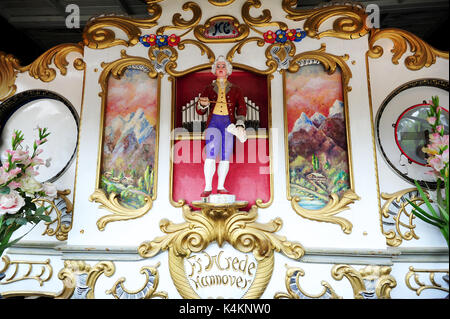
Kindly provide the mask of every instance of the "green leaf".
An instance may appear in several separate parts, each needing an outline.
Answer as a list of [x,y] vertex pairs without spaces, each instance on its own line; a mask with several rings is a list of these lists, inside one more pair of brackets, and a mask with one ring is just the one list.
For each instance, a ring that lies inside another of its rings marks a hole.
[[6,219],[5,225],[9,226],[10,225],[14,223],[16,219],[17,218],[10,218]]
[[[442,219],[432,216],[425,211],[420,207],[414,203],[409,200],[405,198],[412,207],[414,207],[415,210],[419,212],[423,215],[432,220],[441,224],[445,224],[445,220],[444,222]],[[414,214],[414,209],[413,212]]]
[[43,220],[46,222],[51,222],[52,220],[50,216],[46,215],[42,215],[41,218]]
[[2,186],[0,189],[0,194],[9,194],[10,192],[10,188],[7,186]]
[[415,184],[421,196],[421,197],[424,201],[426,205],[432,214],[436,217],[438,217],[428,198],[424,192],[423,191],[421,187],[415,179]]
[[439,228],[443,227],[441,226],[443,225],[434,222],[419,214],[417,211],[413,210],[412,213],[417,217],[425,222]]
[[22,226],[27,224],[28,223],[27,219],[23,218],[17,218],[16,221],[17,224],[22,225]]

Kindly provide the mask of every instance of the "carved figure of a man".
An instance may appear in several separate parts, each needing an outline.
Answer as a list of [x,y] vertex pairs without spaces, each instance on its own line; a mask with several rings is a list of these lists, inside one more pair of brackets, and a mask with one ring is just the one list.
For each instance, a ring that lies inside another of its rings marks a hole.
[[200,97],[196,110],[198,114],[202,115],[206,113],[209,107],[209,114],[207,119],[205,136],[206,142],[206,159],[204,165],[205,188],[201,195],[202,198],[206,198],[211,194],[212,188],[212,180],[216,170],[216,159],[220,154],[220,161],[217,169],[218,177],[218,182],[217,193],[222,194],[230,193],[225,189],[224,185],[229,169],[229,159],[233,152],[234,140],[233,134],[241,137],[245,135],[246,104],[241,89],[227,80],[228,76],[232,73],[232,65],[223,56],[219,56],[214,63],[211,71],[216,76],[216,80],[206,87]]

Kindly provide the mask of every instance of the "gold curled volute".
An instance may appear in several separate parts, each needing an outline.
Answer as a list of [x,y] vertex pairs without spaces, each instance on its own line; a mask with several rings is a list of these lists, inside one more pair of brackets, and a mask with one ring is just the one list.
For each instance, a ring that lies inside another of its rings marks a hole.
[[378,58],[382,56],[384,52],[383,47],[374,44],[381,39],[390,39],[393,43],[393,47],[391,51],[393,53],[392,62],[393,64],[397,65],[401,57],[407,52],[408,48],[413,54],[406,57],[404,61],[406,67],[413,71],[422,69],[424,67],[429,67],[436,63],[436,57],[439,57],[449,59],[449,53],[435,49],[427,43],[415,35],[407,31],[394,28],[389,28],[385,29],[372,29],[370,33],[368,56],[372,58]]
[[[305,20],[304,25],[304,29],[309,37],[318,38],[326,37],[327,36],[345,39],[354,39],[362,37],[369,33],[369,29],[366,25],[367,15],[364,8],[359,4],[348,3],[328,5],[321,8],[309,9],[294,8],[297,4],[297,0],[283,0],[282,5],[283,9],[287,14],[287,18],[294,21],[301,21]],[[329,30],[319,31],[320,26],[326,21],[333,17],[337,17],[333,24],[333,28]]]

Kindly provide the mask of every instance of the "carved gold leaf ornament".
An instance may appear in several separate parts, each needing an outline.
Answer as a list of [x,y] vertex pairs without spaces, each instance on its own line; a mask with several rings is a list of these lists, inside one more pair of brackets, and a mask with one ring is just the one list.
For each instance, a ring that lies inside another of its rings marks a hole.
[[15,84],[16,77],[18,72],[14,67],[14,65],[18,65],[19,61],[13,55],[4,53],[0,51],[0,102],[5,100],[13,95],[16,91],[17,87]]
[[143,299],[160,298],[167,299],[168,295],[166,292],[160,292],[156,291],[158,287],[159,281],[159,273],[157,269],[160,265],[159,262],[155,267],[145,266],[141,268],[140,273],[146,275],[146,280],[142,288],[135,291],[130,291],[125,288],[123,284],[126,279],[122,277],[116,281],[112,288],[106,291],[106,294],[111,294],[116,299]]
[[336,294],[336,293],[329,283],[325,281],[321,281],[321,285],[324,287],[321,293],[314,295],[306,293],[301,287],[299,281],[300,277],[304,277],[305,273],[303,269],[296,267],[288,267],[286,264],[287,272],[286,270],[285,282],[287,293],[279,292],[275,293],[274,299],[342,299],[342,297]]
[[[0,51],[0,101],[3,101],[10,97],[15,93],[17,88],[15,84],[18,73],[28,72],[33,78],[38,79],[44,82],[52,82],[56,77],[57,73],[55,69],[50,66],[54,64],[63,76],[67,74],[67,68],[69,64],[67,57],[70,53],[74,52],[83,56],[84,50],[82,44],[72,44],[70,43],[58,45],[50,49],[41,55],[34,61],[30,64],[26,66],[21,66],[19,60],[12,55]],[[82,58],[76,58],[73,63],[73,66],[78,70],[82,70],[85,68],[85,64]]]
[[336,280],[342,280],[345,276],[352,286],[354,297],[356,299],[372,299],[376,298],[381,299],[390,299],[390,291],[397,286],[395,278],[389,274],[393,270],[388,266],[367,266],[358,271],[352,267],[347,265],[335,265],[332,269],[332,277]]
[[[58,190],[56,199],[51,200],[47,198],[37,198],[32,201],[33,202],[40,206],[46,206],[48,207],[45,212],[46,215],[51,216],[53,211],[56,215],[53,220],[49,222],[45,222],[46,227],[42,235],[55,236],[58,240],[62,241],[67,240],[68,234],[72,228],[73,216],[73,205],[66,195],[69,195],[71,191],[68,188],[67,190],[59,191]],[[64,215],[70,216],[70,223],[63,221]],[[64,204],[61,206],[62,202]]]
[[[53,274],[53,267],[51,266],[50,259],[46,259],[46,260],[42,262],[36,261],[32,261],[16,260],[12,261],[7,255],[2,256],[2,258],[4,265],[2,269],[0,269],[0,273],[6,273],[9,269],[13,269],[12,273],[7,275],[0,283],[0,285],[5,285],[20,281],[27,280],[36,280],[39,284],[41,286],[52,278]],[[20,266],[28,266],[28,270],[24,273],[19,269],[24,268]],[[40,272],[36,272],[36,269],[41,265]]]
[[385,29],[372,29],[370,33],[369,42],[369,47],[368,56],[372,58],[378,58],[382,56],[384,52],[382,47],[374,44],[381,39],[390,39],[393,43],[393,47],[391,51],[393,53],[392,62],[394,64],[398,64],[400,59],[406,52],[409,49],[413,54],[406,57],[404,61],[406,67],[413,71],[422,69],[424,67],[429,67],[435,63],[436,63],[436,57],[439,57],[449,59],[449,53],[435,49],[414,34],[404,30],[393,28],[389,28]]
[[[410,265],[408,272],[405,277],[405,282],[407,286],[410,290],[415,291],[418,297],[425,290],[433,289],[434,290],[439,290],[449,293],[449,288],[444,287],[436,281],[436,274],[440,273],[447,276],[447,286],[448,284],[449,269],[416,269]],[[420,274],[428,274],[427,280],[429,283],[428,285],[420,280]],[[414,283],[410,282],[412,277],[414,279]]]
[[287,30],[288,28],[287,24],[283,22],[277,21],[272,21],[272,16],[270,10],[266,9],[263,10],[261,15],[257,17],[251,16],[250,11],[251,8],[261,8],[261,0],[247,0],[242,7],[241,12],[242,17],[245,23],[250,26],[252,30],[262,35],[264,33],[255,28],[256,27],[278,26],[282,30]]
[[[92,267],[84,261],[66,260],[64,263],[64,268],[58,273],[58,278],[63,281],[64,286],[61,292],[54,297],[57,299],[68,299],[74,297],[74,293],[79,294],[78,298],[95,299],[95,286],[99,277],[104,274],[105,276],[110,277],[115,273],[115,266],[113,262],[107,261],[98,262],[94,267]],[[79,279],[80,275],[85,275],[86,277],[81,287]]]
[[[150,17],[146,19],[134,19],[126,17],[114,16],[106,16],[96,17],[87,23],[83,31],[83,43],[90,48],[95,49],[103,49],[118,45],[133,46],[139,43],[139,38],[141,35],[141,29],[148,29],[157,25],[157,21],[160,17],[162,13],[162,7],[157,3],[163,0],[146,0],[147,6],[147,12],[149,13]],[[112,27],[120,29],[127,35],[128,40],[116,39],[116,33],[111,29]]]
[[163,33],[168,30],[181,30],[188,29],[182,36],[190,32],[195,26],[199,24],[202,16],[202,11],[200,7],[197,3],[190,1],[183,4],[182,9],[185,11],[192,11],[192,19],[188,20],[183,19],[180,13],[174,14],[172,18],[172,26],[163,26],[158,28],[156,32],[159,35]]
[[[407,189],[398,191],[392,194],[385,193],[381,193],[381,198],[386,200],[381,209],[381,222],[382,232],[386,239],[387,245],[396,247],[400,245],[404,240],[419,239],[419,237],[415,232],[416,225],[413,224],[415,216],[406,209],[411,205],[403,198],[407,198],[412,202],[419,206],[421,206],[424,202],[418,193],[417,188],[409,188]],[[386,230],[384,225],[395,225],[395,229]],[[392,218],[393,222],[389,222]],[[402,230],[406,228],[406,232]],[[429,196],[427,192],[424,193]],[[406,218],[407,223],[404,222]]]
[[242,212],[238,210],[247,206],[248,202],[238,202],[231,204],[216,204],[193,202],[194,207],[202,208],[200,212],[194,211],[187,205],[182,206],[183,216],[186,222],[179,224],[175,224],[166,219],[160,220],[160,228],[166,235],[142,243],[138,248],[138,252],[141,257],[148,258],[152,257],[164,250],[169,250],[169,271],[177,289],[183,298],[200,298],[190,285],[186,276],[184,266],[184,258],[189,257],[191,253],[201,252],[208,247],[211,242],[216,241],[220,248],[226,241],[243,254],[252,252],[258,263],[256,276],[248,291],[243,298],[259,298],[264,291],[271,277],[274,264],[274,251],[281,252],[290,258],[299,259],[304,255],[304,249],[300,244],[287,241],[285,237],[274,234],[282,227],[282,220],[277,218],[266,224],[255,223],[257,216],[257,206],[252,206],[249,212]]
[[[361,198],[355,193],[353,185],[351,146],[349,127],[348,109],[347,94],[351,89],[349,82],[352,76],[352,72],[346,63],[349,55],[337,56],[327,53],[325,44],[322,44],[319,50],[303,52],[293,57],[287,70],[289,73],[296,73],[300,68],[303,61],[308,61],[312,60],[320,62],[324,68],[331,76],[339,67],[342,75],[342,84],[344,100],[344,110],[347,136],[349,173],[350,189],[346,190],[340,197],[336,194],[330,194],[328,203],[323,208],[316,210],[305,209],[298,204],[300,198],[296,196],[292,197],[290,194],[290,187],[289,176],[287,176],[287,199],[291,202],[291,206],[297,214],[305,218],[315,221],[339,224],[344,233],[350,234],[353,226],[351,222],[344,218],[335,215],[350,208],[348,206]],[[285,144],[288,145],[287,121],[287,112],[285,111]],[[289,159],[288,148],[286,148],[286,172],[289,173]],[[285,100],[285,110],[287,106]]]
[[[123,75],[128,67],[136,65],[143,66],[148,72],[148,77],[153,78],[158,77],[158,96],[157,115],[159,123],[159,98],[160,78],[155,70],[152,61],[146,58],[130,56],[126,54],[125,50],[121,50],[121,59],[108,63],[102,63],[103,70],[99,78],[99,82],[103,90],[99,94],[102,99],[102,105],[100,127],[100,134],[98,154],[96,190],[89,197],[89,201],[100,203],[99,208],[107,209],[113,213],[102,217],[97,221],[97,226],[99,230],[104,230],[107,224],[111,222],[135,219],[141,217],[149,211],[153,207],[153,202],[156,198],[157,172],[157,163],[155,161],[153,189],[152,195],[146,195],[144,199],[145,203],[143,207],[136,209],[131,209],[123,206],[120,202],[119,194],[111,192],[108,196],[105,191],[99,188],[100,182],[100,175],[103,137],[104,113],[106,102],[108,76],[112,76],[116,79],[120,79]],[[156,144],[158,146],[159,132],[156,136]]]
[[[294,21],[301,21],[305,20],[303,27],[309,37],[315,38],[319,39],[323,37],[335,37],[343,39],[356,39],[364,36],[369,33],[369,29],[366,25],[367,14],[361,5],[352,3],[338,4],[315,9],[306,9],[294,8],[297,4],[297,0],[282,0],[282,9],[287,13],[287,18]],[[319,29],[324,22],[337,16],[333,23],[333,29],[320,32]]]

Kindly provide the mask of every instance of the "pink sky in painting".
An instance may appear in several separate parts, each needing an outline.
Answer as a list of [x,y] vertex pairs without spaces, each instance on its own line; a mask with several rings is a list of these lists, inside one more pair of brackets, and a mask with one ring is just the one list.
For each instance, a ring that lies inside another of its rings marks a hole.
[[133,76],[128,77],[124,75],[121,80],[117,80],[112,77],[111,76],[108,82],[108,94],[105,121],[105,126],[108,126],[110,121],[118,115],[123,117],[130,113],[135,111],[140,108],[143,109],[147,120],[152,126],[155,126],[157,117],[157,80],[149,78],[147,74],[143,72],[134,72]]
[[316,112],[321,112],[324,116],[328,116],[329,109],[337,99],[343,102],[342,91],[342,82],[340,69],[338,69],[331,75],[325,72],[324,72],[322,65],[302,67],[300,71],[294,74],[286,72],[286,97],[287,111],[288,131],[291,131],[296,121],[303,111],[309,118]]

